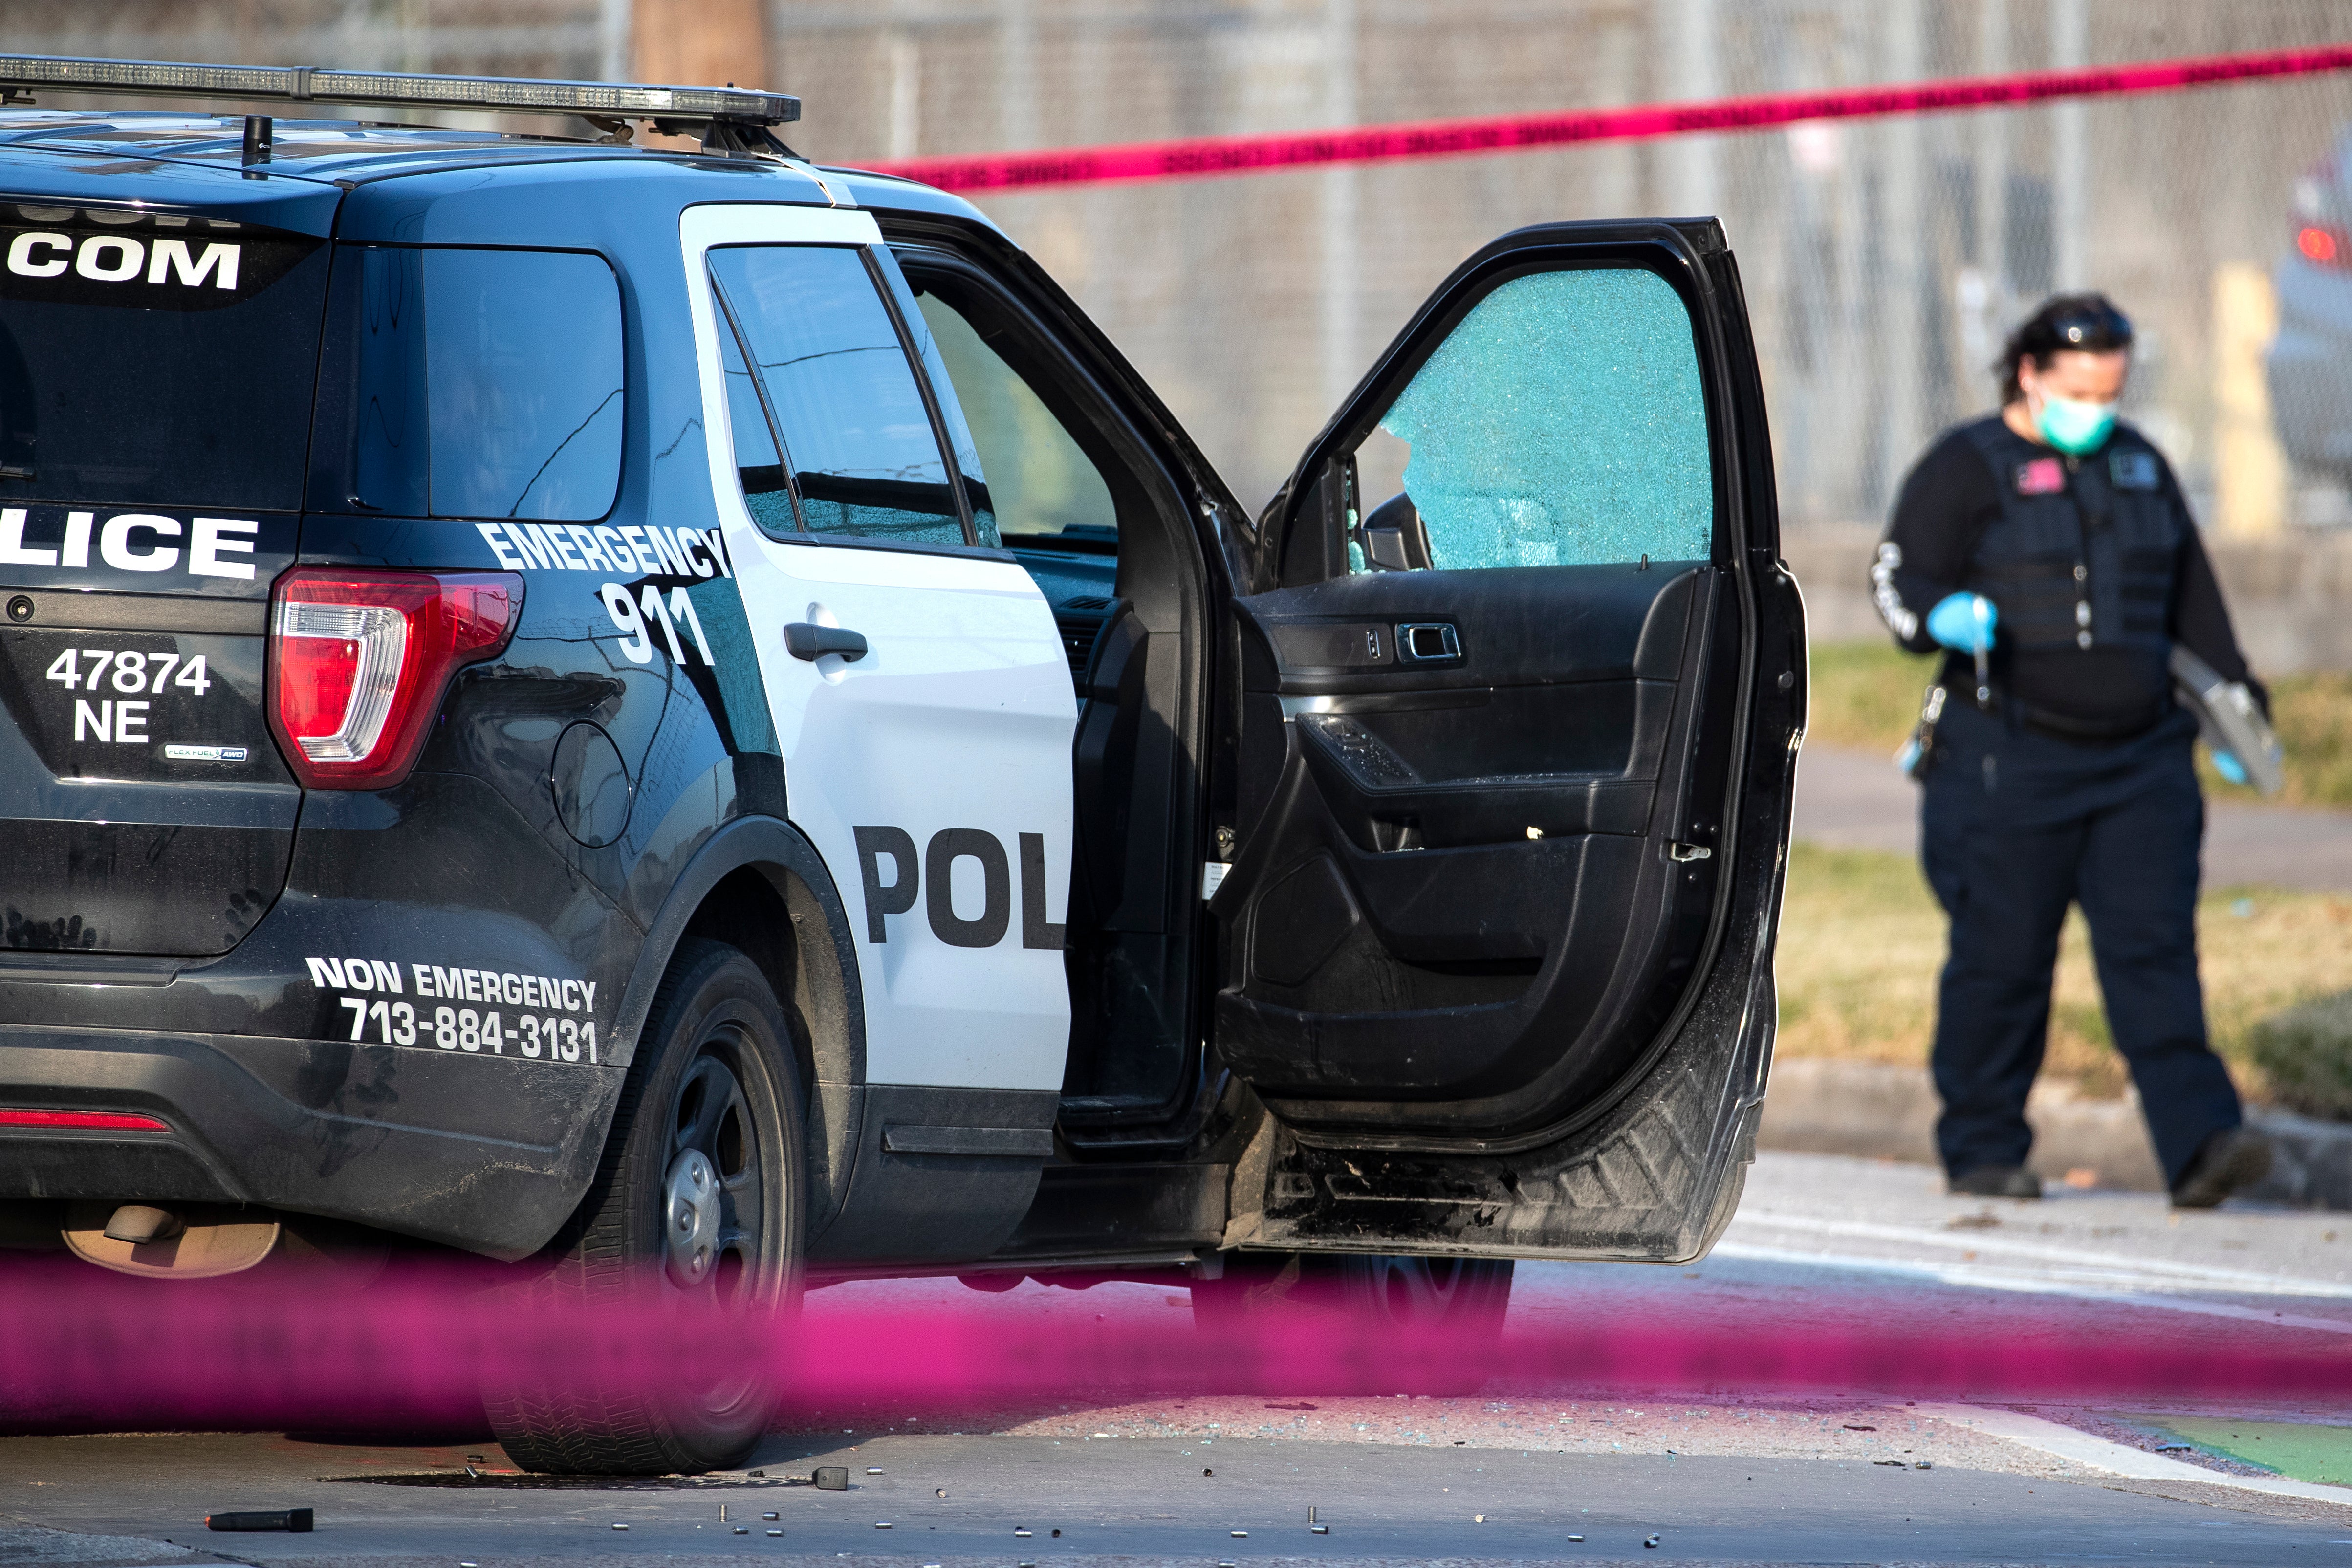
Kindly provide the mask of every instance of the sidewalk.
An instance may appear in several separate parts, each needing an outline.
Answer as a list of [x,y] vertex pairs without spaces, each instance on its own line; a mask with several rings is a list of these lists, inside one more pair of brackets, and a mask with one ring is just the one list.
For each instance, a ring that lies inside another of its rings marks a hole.
[[1948,1195],[1939,1173],[1925,1167],[1823,1154],[1766,1151],[1750,1170],[1738,1212],[1716,1256],[1894,1273],[1976,1288],[2108,1300],[2128,1298],[2147,1308],[2352,1336],[2352,1232],[2336,1214],[2233,1205],[2221,1211],[2174,1212],[2158,1194],[2053,1188],[2040,1204]]
[[[1759,1134],[1759,1147],[1882,1159],[1931,1165],[1937,1163],[1933,1131],[1939,1105],[1925,1068],[1832,1058],[1797,1058],[1775,1061]],[[2129,1090],[2115,1100],[2078,1097],[2070,1084],[2046,1079],[2035,1086],[2025,1112],[2035,1135],[2029,1166],[2049,1183],[2062,1183],[2070,1173],[2091,1172],[2101,1189],[2157,1193],[2165,1185],[2147,1137],[2138,1102]],[[2273,1139],[2275,1159],[2270,1177],[2243,1195],[2258,1201],[2304,1207],[2352,1210],[2352,1126],[2257,1108],[2249,1118]]]
[[[2266,884],[2321,892],[2352,892],[2352,812],[2209,802],[2203,881],[2209,889],[2243,884]],[[1808,742],[1801,756],[1794,815],[1796,837],[1827,847],[1916,855],[1917,847],[1918,787],[1896,771],[1886,755]]]

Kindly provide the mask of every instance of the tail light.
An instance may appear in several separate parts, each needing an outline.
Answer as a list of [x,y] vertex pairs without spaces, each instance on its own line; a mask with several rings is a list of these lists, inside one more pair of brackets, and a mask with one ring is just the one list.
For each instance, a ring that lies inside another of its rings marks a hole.
[[2333,226],[2307,223],[2298,227],[2295,238],[2296,250],[2305,258],[2316,265],[2341,268],[2352,266],[2352,241],[2342,229]]
[[2332,155],[2315,162],[2294,182],[2292,207],[2295,250],[2304,259],[2316,266],[2338,268],[2352,268],[2352,238],[2339,222],[2339,203],[2333,198],[2337,187],[2336,162]]
[[455,670],[497,655],[508,643],[520,613],[524,580],[515,574],[437,574],[305,568],[283,574],[273,586],[269,659],[271,726],[290,769],[308,788],[374,789],[395,784],[412,768]]
[[0,1127],[41,1130],[92,1131],[170,1131],[168,1124],[154,1117],[136,1114],[51,1110],[0,1109]]

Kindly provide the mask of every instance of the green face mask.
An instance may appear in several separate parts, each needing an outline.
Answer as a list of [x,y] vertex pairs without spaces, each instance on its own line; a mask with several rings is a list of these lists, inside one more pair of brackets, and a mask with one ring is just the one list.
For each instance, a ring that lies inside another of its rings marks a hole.
[[2044,395],[2035,416],[2035,426],[2052,447],[2069,455],[2081,456],[2095,451],[2105,441],[2115,424],[2117,413],[2114,403],[2093,403]]

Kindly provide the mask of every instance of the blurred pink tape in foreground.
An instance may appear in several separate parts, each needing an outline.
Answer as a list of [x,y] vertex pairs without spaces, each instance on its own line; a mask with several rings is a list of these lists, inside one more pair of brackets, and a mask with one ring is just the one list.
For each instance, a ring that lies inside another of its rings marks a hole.
[[887,1309],[820,1293],[804,1311],[756,1322],[680,1310],[679,1298],[656,1280],[591,1304],[499,1271],[453,1268],[346,1290],[278,1275],[266,1291],[235,1283],[121,1281],[84,1267],[23,1261],[0,1275],[0,1428],[16,1432],[436,1426],[477,1424],[485,1381],[670,1389],[763,1365],[782,1379],[790,1412],[880,1403],[946,1415],[1013,1410],[1042,1401],[1268,1392],[1375,1394],[1434,1388],[1465,1393],[1494,1378],[1511,1387],[1857,1392],[1984,1398],[2342,1399],[2352,1394],[2352,1355],[2296,1335],[2265,1344],[2233,1328],[2164,1340],[2013,1302],[1954,1320],[1944,1307],[1859,1328],[1829,1326],[1813,1309],[1758,1304],[1733,1323],[1655,1310],[1572,1325],[1518,1318],[1498,1344],[1369,1329],[1341,1313],[1298,1309],[1245,1333],[1203,1334],[1182,1313],[1007,1311],[986,1301]]
[[1649,139],[1689,133],[1753,130],[1814,120],[1895,116],[2029,104],[2062,99],[2144,94],[2352,69],[2352,44],[2313,48],[2139,62],[2064,70],[1927,80],[1839,90],[1627,107],[1602,110],[1368,125],[1313,132],[1115,144],[890,162],[865,166],[950,190],[963,192],[1245,174],[1320,164],[1370,163],[1538,150],[1583,142]]

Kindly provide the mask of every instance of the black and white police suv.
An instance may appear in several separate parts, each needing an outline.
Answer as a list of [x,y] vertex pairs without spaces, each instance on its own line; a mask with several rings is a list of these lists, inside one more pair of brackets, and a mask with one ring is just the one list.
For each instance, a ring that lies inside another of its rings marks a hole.
[[[1481,248],[1420,309],[1255,520],[1073,301],[971,205],[923,185],[800,161],[772,132],[797,104],[764,92],[13,58],[0,85],[583,115],[601,142],[336,121],[5,110],[0,121],[0,1237],[159,1279],[437,1245],[582,1287],[635,1263],[683,1296],[784,1308],[808,1282],[873,1273],[1167,1279],[1217,1318],[1313,1276],[1363,1310],[1498,1323],[1514,1258],[1693,1259],[1727,1222],[1750,1154],[1776,1018],[1770,966],[1805,679],[1801,600],[1781,563],[1760,381],[1734,260],[1713,220],[1548,224]],[[734,1463],[760,1433],[772,1390],[640,1402],[492,1401],[509,1453],[531,1468],[692,1469]],[[701,136],[698,153],[631,145],[640,121]]]

